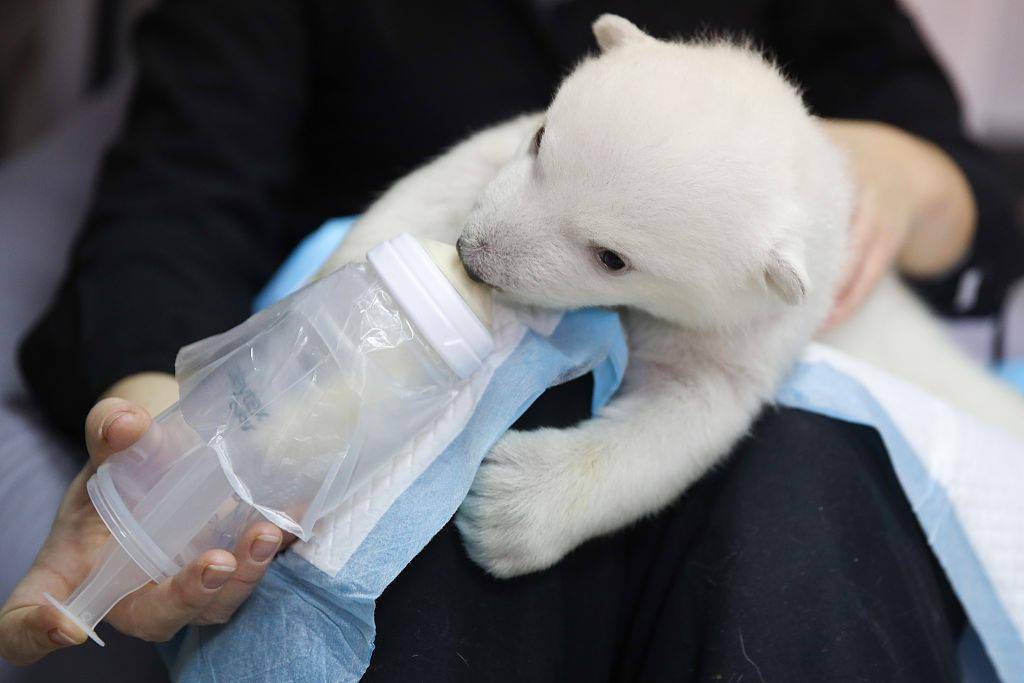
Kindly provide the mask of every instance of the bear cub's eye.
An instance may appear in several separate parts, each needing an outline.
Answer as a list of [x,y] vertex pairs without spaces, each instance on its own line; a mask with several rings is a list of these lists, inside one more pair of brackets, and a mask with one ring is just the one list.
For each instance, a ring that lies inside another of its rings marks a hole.
[[606,249],[597,249],[597,256],[602,265],[609,271],[621,271],[626,267],[626,263],[622,257],[613,251]]
[[545,130],[545,126],[542,125],[535,134],[531,142],[530,148],[530,152],[534,157],[538,154]]

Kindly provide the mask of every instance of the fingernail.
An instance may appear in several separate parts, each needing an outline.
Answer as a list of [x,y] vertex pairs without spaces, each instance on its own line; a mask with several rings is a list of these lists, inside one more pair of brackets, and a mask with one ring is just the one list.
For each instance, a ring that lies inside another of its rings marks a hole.
[[100,439],[105,441],[112,426],[119,420],[129,414],[129,411],[120,410],[110,414],[105,418],[100,427],[99,434]]
[[62,647],[75,645],[78,643],[68,635],[58,628],[54,628],[48,632],[49,639],[55,644]]
[[281,536],[270,534],[260,534],[253,542],[250,549],[250,553],[252,560],[258,563],[262,563],[270,559],[276,553],[281,541]]
[[217,589],[224,585],[231,576],[235,570],[235,567],[227,565],[220,565],[210,564],[204,570],[202,576],[202,583],[205,588],[209,590]]

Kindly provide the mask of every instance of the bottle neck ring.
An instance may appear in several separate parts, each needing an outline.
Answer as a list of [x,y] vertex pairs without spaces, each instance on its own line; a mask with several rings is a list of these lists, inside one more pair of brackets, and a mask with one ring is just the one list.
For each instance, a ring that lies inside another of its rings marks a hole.
[[394,299],[427,342],[459,378],[465,379],[477,371],[494,348],[493,338],[488,330],[418,241],[406,232],[373,248],[367,253],[367,259]]

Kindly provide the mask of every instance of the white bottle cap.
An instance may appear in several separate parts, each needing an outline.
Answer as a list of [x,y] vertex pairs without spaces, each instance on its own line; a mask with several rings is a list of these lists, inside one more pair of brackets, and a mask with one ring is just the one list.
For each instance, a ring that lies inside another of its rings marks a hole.
[[395,300],[430,345],[460,378],[467,378],[482,366],[484,359],[493,351],[494,343],[489,331],[416,239],[406,232],[370,249],[367,258]]

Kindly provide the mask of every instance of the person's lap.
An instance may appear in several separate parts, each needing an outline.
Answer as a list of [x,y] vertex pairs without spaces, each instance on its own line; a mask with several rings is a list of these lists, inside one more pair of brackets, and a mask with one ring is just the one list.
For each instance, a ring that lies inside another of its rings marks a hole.
[[[795,410],[769,410],[728,462],[704,478],[668,510],[625,531],[586,544],[551,570],[504,582],[488,577],[467,559],[454,526],[449,523],[377,601],[378,637],[367,680],[635,679],[692,678],[729,681],[731,677],[828,680],[858,675],[873,680],[938,680],[956,673],[955,644],[963,618],[902,494],[875,431]],[[25,411],[12,407],[0,412],[2,487],[0,506],[6,525],[3,585],[9,589],[37,551],[65,487],[79,466],[71,445],[49,434]],[[547,393],[517,426],[566,425],[585,417],[586,381]]]
[[[964,620],[959,605],[932,555],[894,475],[882,444],[875,430],[800,411],[769,409],[729,460],[698,483],[669,509],[618,534],[589,542],[549,571],[505,581],[490,578],[467,559],[454,525],[449,523],[378,600],[376,648],[366,680],[740,680],[948,680],[957,678],[956,643]],[[535,407],[520,426],[570,423],[580,417],[564,407],[582,404],[550,391],[546,403]]]

